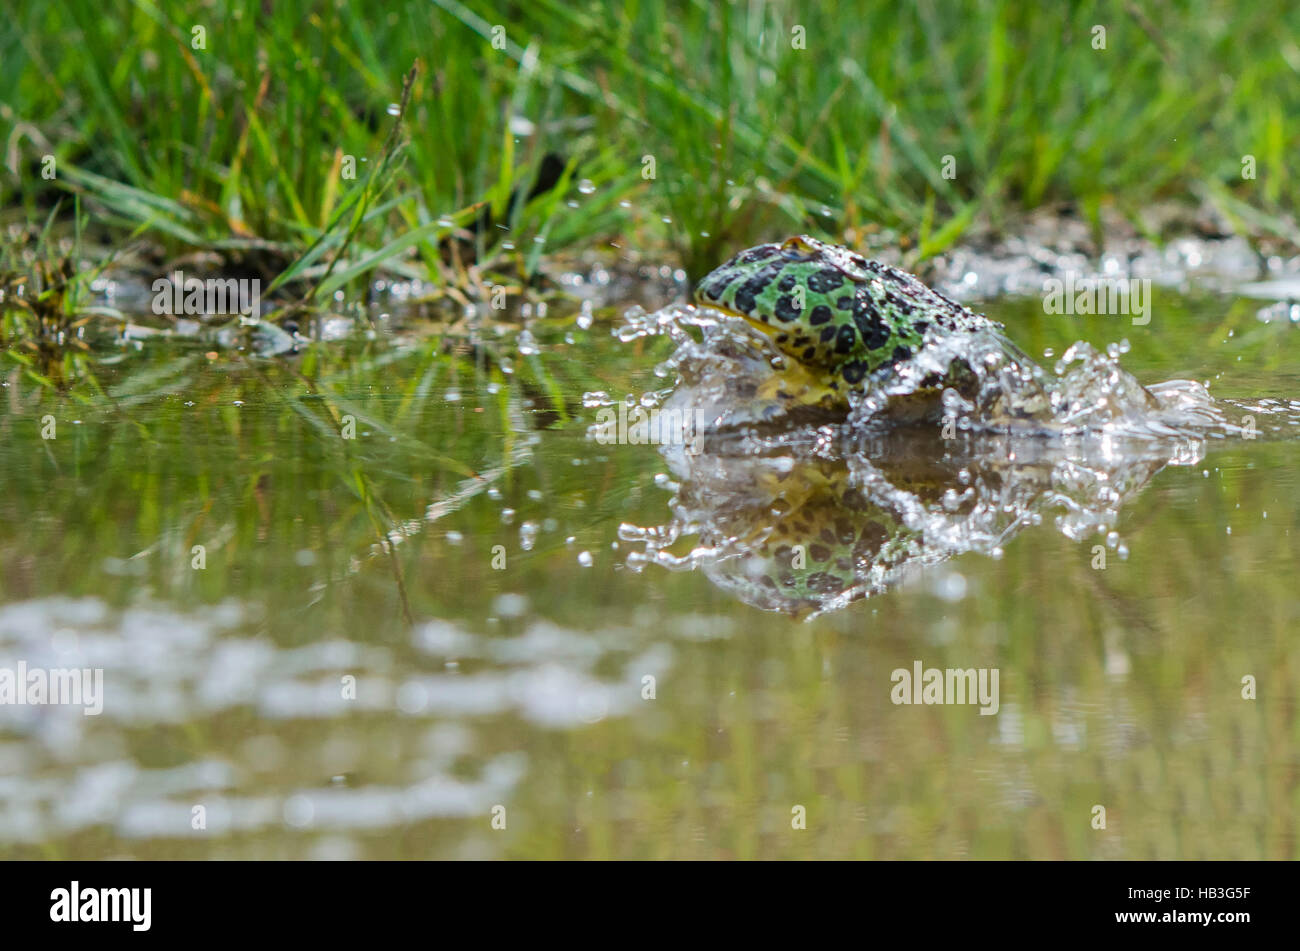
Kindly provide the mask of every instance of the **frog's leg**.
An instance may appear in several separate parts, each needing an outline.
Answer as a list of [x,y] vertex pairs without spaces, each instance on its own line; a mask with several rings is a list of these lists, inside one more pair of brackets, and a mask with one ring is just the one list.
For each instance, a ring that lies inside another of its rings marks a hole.
[[814,372],[796,361],[786,358],[783,369],[777,371],[758,385],[756,395],[761,400],[773,402],[787,408],[799,406],[833,408],[847,403],[846,388],[843,380]]

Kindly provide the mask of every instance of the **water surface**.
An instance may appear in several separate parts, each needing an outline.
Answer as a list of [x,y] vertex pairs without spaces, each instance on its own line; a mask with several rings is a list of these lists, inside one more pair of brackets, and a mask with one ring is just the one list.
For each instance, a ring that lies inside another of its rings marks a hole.
[[[592,392],[635,397],[670,386],[653,371],[672,349],[665,339],[617,340],[618,309],[587,317],[555,306],[523,338],[489,329],[469,339],[383,327],[268,359],[198,341],[152,339],[122,348],[87,401],[59,398],[10,373],[0,423],[0,665],[103,667],[106,697],[98,718],[68,707],[0,707],[0,855],[49,858],[818,857],[909,858],[1296,858],[1298,821],[1299,439],[1217,439],[1128,480],[1105,525],[1063,531],[1052,504],[998,545],[950,551],[810,620],[756,607],[709,573],[639,563],[627,528],[671,524],[682,477],[655,445],[603,445],[590,438]],[[1048,364],[1075,341],[1130,344],[1122,365],[1146,385],[1178,377],[1204,382],[1215,399],[1300,398],[1300,327],[1256,320],[1258,301],[1158,291],[1149,326],[1114,317],[1047,316],[1038,301],[986,303],[1024,351]],[[999,669],[1000,711],[891,703],[891,671],[924,667]],[[45,415],[56,417],[57,439],[40,437]],[[1093,829],[1094,805],[1106,807],[1106,829]],[[1256,678],[1257,699],[1242,699],[1245,676]],[[806,812],[806,829],[791,828],[796,805]]]

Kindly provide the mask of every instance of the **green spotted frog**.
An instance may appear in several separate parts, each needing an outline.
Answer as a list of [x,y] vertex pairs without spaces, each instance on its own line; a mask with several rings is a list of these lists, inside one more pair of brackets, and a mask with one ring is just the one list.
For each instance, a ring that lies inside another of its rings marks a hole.
[[[973,312],[930,288],[909,273],[806,235],[746,249],[706,276],[696,288],[696,302],[740,317],[770,336],[777,347],[789,360],[784,371],[773,379],[774,392],[763,395],[796,404],[845,405],[850,392],[865,390],[874,380],[912,359],[932,327],[938,333],[1000,328],[999,324]],[[961,392],[974,382],[970,366],[958,358],[943,372],[930,371],[914,397],[932,398],[950,386]]]

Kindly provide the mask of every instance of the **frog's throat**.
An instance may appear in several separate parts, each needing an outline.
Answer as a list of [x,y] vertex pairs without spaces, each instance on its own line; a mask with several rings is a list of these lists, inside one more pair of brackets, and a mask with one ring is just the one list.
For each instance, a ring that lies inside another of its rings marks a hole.
[[[758,392],[760,399],[768,399],[787,404],[815,406],[825,406],[843,403],[845,398],[841,384],[836,381],[835,375],[825,370],[805,363],[789,353],[780,351],[785,367],[782,371],[773,371],[774,375],[760,385]],[[714,302],[699,302],[704,306],[741,319],[770,338],[774,338],[783,331],[779,328],[755,319],[750,316]]]
[[782,372],[776,371],[758,386],[757,395],[760,400],[776,402],[789,408],[793,406],[816,406],[830,409],[844,403],[846,398],[842,390],[832,386],[829,379],[813,373],[801,364],[787,358],[787,369]]

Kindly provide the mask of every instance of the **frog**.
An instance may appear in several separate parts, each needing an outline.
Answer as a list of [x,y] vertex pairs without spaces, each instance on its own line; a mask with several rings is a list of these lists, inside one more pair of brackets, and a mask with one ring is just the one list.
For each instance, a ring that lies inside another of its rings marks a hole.
[[[1002,325],[953,301],[908,272],[805,234],[776,243],[764,243],[740,252],[699,281],[694,294],[695,303],[741,319],[768,336],[786,360],[759,395],[792,405],[840,409],[848,404],[850,393],[864,392],[914,358],[927,341],[927,335],[1002,329]],[[977,382],[969,362],[957,357],[944,370],[927,372],[918,389],[900,402],[911,416],[941,413],[937,398],[949,387],[970,396]]]

